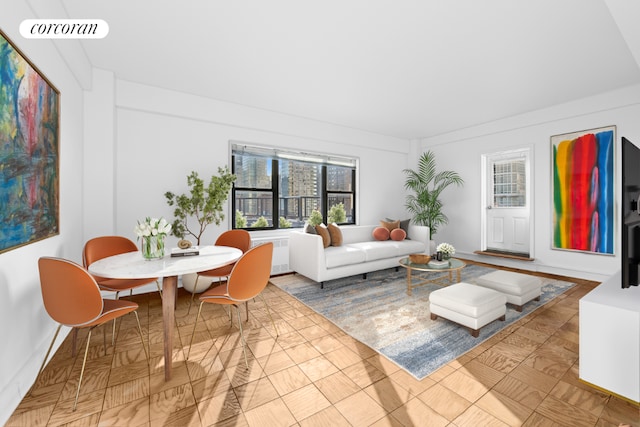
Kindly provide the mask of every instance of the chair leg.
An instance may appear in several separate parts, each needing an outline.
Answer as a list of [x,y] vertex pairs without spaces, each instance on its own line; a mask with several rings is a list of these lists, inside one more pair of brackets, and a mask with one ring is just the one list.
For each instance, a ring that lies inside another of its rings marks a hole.
[[[234,326],[233,325],[232,322],[233,320],[232,315],[231,306],[230,306],[226,308],[225,309],[225,310],[227,313],[230,321],[230,327]],[[227,309],[227,308],[228,308],[228,312]]]
[[62,325],[63,324],[59,324],[54,335],[47,352],[42,363],[42,364],[34,381],[34,385],[36,384],[35,383],[38,379],[40,375],[43,370],[49,355],[57,337]]
[[197,275],[196,279],[190,300],[187,315],[190,313],[190,310],[193,303],[196,292],[198,288],[198,284],[200,277],[201,276]]
[[159,280],[154,281],[156,282],[157,288],[161,298],[162,300],[162,291],[161,289]]
[[[190,313],[190,310],[194,300],[195,293],[195,289],[194,288],[194,293],[192,293],[192,296],[191,296],[189,305],[187,315]],[[197,281],[196,282],[197,284]]]
[[75,413],[76,408],[82,381],[88,353],[88,350],[92,333],[93,327],[91,327],[88,334],[84,357],[79,380],[75,399],[74,404],[72,409]]
[[191,337],[189,346],[187,354],[185,360],[188,360],[193,341],[195,334],[198,318],[200,317],[202,308],[204,302],[201,302],[199,308],[195,321],[193,331]]
[[237,315],[238,319],[240,332],[241,336],[241,342],[244,355],[245,362],[247,369],[249,369],[247,356],[246,349],[246,344],[241,323],[241,317],[240,310],[238,306],[235,306],[236,308]]
[[262,294],[259,294],[259,296],[263,303],[266,309],[271,321],[272,325],[273,326],[276,333],[276,337],[280,336],[279,335],[278,330],[276,326],[265,299],[264,298]]
[[138,331],[140,336],[141,341],[145,354],[147,361],[148,363],[149,361],[149,354],[145,345],[144,342],[141,326],[139,319],[139,317],[137,311],[134,311],[138,327]]
[[[112,341],[112,346],[115,345],[115,340],[116,326],[116,322],[117,318],[114,318],[113,322]],[[117,291],[115,297],[116,300],[118,300],[119,296],[119,291]]]

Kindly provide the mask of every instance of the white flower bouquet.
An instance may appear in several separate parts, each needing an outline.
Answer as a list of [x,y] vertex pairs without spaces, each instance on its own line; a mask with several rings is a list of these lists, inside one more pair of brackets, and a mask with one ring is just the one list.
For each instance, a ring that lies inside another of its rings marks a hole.
[[167,222],[165,218],[156,218],[146,217],[143,222],[138,221],[138,223],[135,228],[134,231],[138,238],[151,236],[155,236],[166,237],[170,233],[171,229],[171,224]]
[[444,255],[449,257],[454,255],[455,254],[455,250],[454,246],[448,243],[442,243],[437,246],[436,251],[440,252]]
[[165,237],[171,232],[171,224],[167,222],[165,218],[155,218],[147,217],[143,222],[139,221],[134,229],[135,234],[138,236],[138,240],[142,239],[142,254],[145,259],[152,259],[163,258],[165,251]]

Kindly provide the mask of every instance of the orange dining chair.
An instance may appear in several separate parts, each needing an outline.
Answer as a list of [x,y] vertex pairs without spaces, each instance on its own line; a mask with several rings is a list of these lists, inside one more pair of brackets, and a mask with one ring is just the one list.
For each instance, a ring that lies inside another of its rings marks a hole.
[[187,360],[191,349],[199,317],[204,303],[218,304],[234,306],[236,310],[246,366],[248,367],[248,363],[246,351],[246,342],[243,332],[239,305],[259,296],[265,306],[277,336],[278,332],[268,306],[261,293],[269,283],[273,251],[273,242],[268,242],[255,247],[246,252],[235,264],[226,282],[210,289],[199,296],[201,302],[195,322],[187,355]]
[[[102,236],[91,239],[85,243],[83,251],[83,265],[86,269],[94,262],[107,257],[124,253],[135,252],[139,249],[134,242],[127,238],[120,236]],[[93,275],[101,290],[105,291],[116,292],[115,299],[119,299],[119,293],[123,291],[129,291],[131,295],[134,288],[146,285],[155,281],[158,291],[162,298],[162,293],[158,278],[138,279],[111,279]],[[112,345],[115,341],[115,334],[116,324],[114,320],[112,339]]]
[[131,312],[135,314],[142,345],[148,362],[149,356],[144,341],[137,311],[138,305],[134,302],[122,300],[103,299],[98,285],[95,279],[80,265],[64,259],[51,257],[41,257],[38,262],[42,296],[45,308],[50,317],[59,324],[36,379],[40,376],[62,325],[74,328],[89,328],[85,351],[73,408],[75,412],[77,404],[85,367],[92,332],[94,328]]
[[[215,246],[227,246],[239,249],[245,254],[251,247],[251,236],[249,232],[245,230],[235,229],[233,230],[225,231],[218,237],[215,243]],[[189,313],[194,299],[194,295],[198,292],[198,284],[201,278],[204,280],[210,279],[209,285],[204,290],[208,289],[211,285],[213,279],[218,278],[220,283],[222,278],[228,278],[233,268],[234,263],[228,265],[206,271],[198,272],[197,275],[187,314]],[[247,317],[248,315],[248,302],[247,304]]]

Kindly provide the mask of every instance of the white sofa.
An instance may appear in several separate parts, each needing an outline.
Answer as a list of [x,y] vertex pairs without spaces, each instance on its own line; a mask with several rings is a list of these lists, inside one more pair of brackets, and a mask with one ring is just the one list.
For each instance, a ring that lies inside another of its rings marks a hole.
[[319,283],[323,286],[324,281],[345,277],[398,266],[398,260],[402,257],[414,253],[425,253],[430,251],[432,246],[429,237],[429,227],[410,224],[408,231],[408,239],[401,241],[378,241],[373,238],[372,234],[377,225],[363,225],[341,226],[343,241],[341,246],[331,246],[324,248],[321,236],[300,231],[294,231],[290,234],[289,247],[289,265],[290,269]]

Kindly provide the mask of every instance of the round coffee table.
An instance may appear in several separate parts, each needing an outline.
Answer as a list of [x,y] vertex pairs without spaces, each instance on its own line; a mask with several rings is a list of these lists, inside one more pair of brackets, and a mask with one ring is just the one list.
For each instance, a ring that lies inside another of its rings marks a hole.
[[[411,262],[408,256],[399,260],[399,264],[407,270],[407,293],[410,297],[412,294],[412,289],[422,285],[430,283],[443,286],[459,282],[461,281],[460,272],[466,264],[461,260],[454,258],[450,258],[448,266],[437,267],[426,264],[420,264]],[[418,277],[423,280],[414,284],[412,274],[414,270],[419,272],[440,273],[446,273],[427,278],[428,277]],[[453,281],[453,272],[456,272],[456,282]]]

